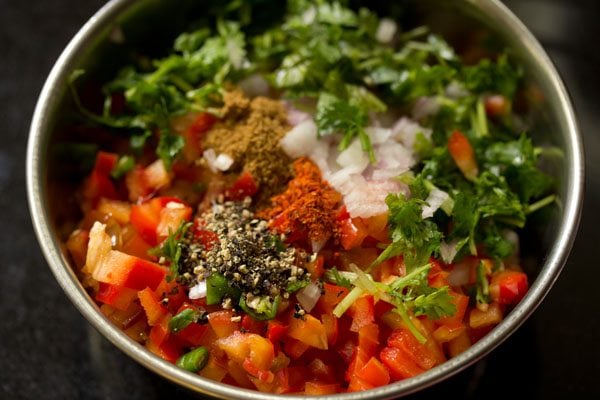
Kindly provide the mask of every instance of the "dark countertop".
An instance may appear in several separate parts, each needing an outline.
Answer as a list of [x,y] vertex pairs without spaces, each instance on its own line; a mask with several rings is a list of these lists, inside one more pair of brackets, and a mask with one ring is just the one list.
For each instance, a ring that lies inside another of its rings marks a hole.
[[[3,140],[0,145],[0,209],[6,210],[0,216],[3,227],[0,243],[2,279],[0,294],[0,399],[124,399],[197,398],[188,392],[155,375],[129,359],[94,330],[67,299],[51,274],[40,251],[32,229],[26,201],[24,169],[27,133],[35,102],[47,74],[62,49],[79,28],[104,2],[100,0],[75,1],[71,0],[29,1],[0,0],[0,127]],[[599,35],[600,4],[594,0],[507,0],[506,2],[533,31],[548,51],[559,69],[573,98],[584,137],[587,162],[587,182],[584,214],[575,247],[563,273],[539,309],[515,334],[485,359],[458,375],[413,397],[417,399],[443,398],[526,398],[531,399],[600,398],[600,348],[599,344],[600,308],[597,285],[600,276],[594,247],[599,244],[600,200],[600,137],[599,131],[600,53],[595,42]]]

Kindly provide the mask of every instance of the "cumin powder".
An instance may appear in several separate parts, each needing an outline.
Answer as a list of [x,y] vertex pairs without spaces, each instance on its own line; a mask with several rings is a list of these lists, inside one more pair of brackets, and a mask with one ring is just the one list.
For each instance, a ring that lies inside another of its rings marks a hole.
[[224,93],[223,119],[212,127],[205,137],[203,147],[214,149],[217,154],[226,154],[235,160],[231,172],[248,171],[259,185],[261,191],[260,198],[266,199],[276,193],[281,192],[292,175],[291,166],[292,160],[284,153],[279,144],[280,140],[290,128],[288,123],[286,110],[282,102],[264,97],[247,98],[240,89]]

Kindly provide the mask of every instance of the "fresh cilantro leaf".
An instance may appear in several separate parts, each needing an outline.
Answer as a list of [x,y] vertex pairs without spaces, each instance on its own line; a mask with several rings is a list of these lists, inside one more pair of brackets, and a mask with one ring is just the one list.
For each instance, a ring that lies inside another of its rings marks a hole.
[[490,302],[489,291],[489,283],[486,274],[486,268],[483,260],[481,260],[478,265],[476,271],[476,300],[477,304],[487,304]]
[[364,128],[368,120],[368,118],[363,109],[348,102],[340,99],[330,93],[322,92],[317,103],[316,121],[320,135],[328,135],[340,132],[343,136],[340,146],[340,150],[346,149],[352,142],[355,138],[359,139],[363,150],[367,152],[372,162],[375,162],[375,156],[370,139]]
[[462,74],[462,79],[466,88],[471,91],[477,93],[483,93],[487,92],[501,94],[510,99],[514,98],[521,76],[521,71],[510,64],[506,55],[499,56],[496,62],[493,62],[488,59],[484,59],[476,65],[472,66],[464,67]]
[[414,268],[427,263],[430,256],[439,250],[440,244],[443,236],[434,222],[422,218],[422,208],[424,201],[417,198],[406,199],[403,194],[395,195],[391,194],[387,196],[386,201],[389,211],[389,220],[392,242],[381,254],[373,264],[376,265],[391,257],[402,254],[404,257],[404,261],[409,271]]
[[153,248],[149,251],[149,254],[159,257],[164,257],[166,261],[170,261],[170,269],[169,274],[167,277],[167,281],[171,281],[178,276],[180,266],[179,264],[182,253],[183,240],[184,240],[188,229],[192,226],[192,223],[183,221],[175,232],[171,232],[161,245]]
[[160,137],[158,145],[156,151],[158,156],[161,158],[167,169],[171,167],[173,161],[184,147],[185,145],[185,141],[183,137],[178,135],[173,134],[167,131],[162,133]]
[[425,315],[432,320],[437,320],[441,318],[452,316],[456,313],[456,306],[453,302],[453,298],[449,293],[449,287],[445,286],[430,293],[417,296],[413,301],[413,305],[412,309],[415,316]]
[[116,164],[113,168],[110,174],[112,178],[117,179],[121,178],[123,176],[128,172],[134,168],[135,164],[135,160],[132,156],[124,155],[118,158],[118,160]]
[[288,284],[285,290],[289,293],[293,293],[307,286],[310,282],[311,281],[307,279],[305,280],[297,280]]
[[335,268],[332,268],[327,271],[327,277],[334,283],[339,286],[347,288],[352,288],[352,282],[347,278],[341,275],[339,271]]

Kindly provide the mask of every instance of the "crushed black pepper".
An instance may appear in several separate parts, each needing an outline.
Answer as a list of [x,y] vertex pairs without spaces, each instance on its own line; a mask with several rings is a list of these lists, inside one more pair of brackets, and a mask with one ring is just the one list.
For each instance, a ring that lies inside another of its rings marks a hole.
[[[289,284],[301,280],[307,280],[311,276],[301,267],[308,256],[295,248],[275,245],[273,235],[269,230],[266,221],[256,218],[250,208],[252,199],[248,198],[241,202],[226,201],[220,199],[207,210],[198,217],[202,224],[201,228],[215,233],[219,240],[209,249],[193,241],[193,236],[186,238],[186,244],[182,250],[181,276],[191,276],[190,285],[203,281],[214,273],[222,274],[232,287],[239,289],[246,296],[267,296],[274,298],[279,295],[288,299],[289,293],[285,290]],[[232,307],[231,300],[224,299],[230,303],[222,305]]]

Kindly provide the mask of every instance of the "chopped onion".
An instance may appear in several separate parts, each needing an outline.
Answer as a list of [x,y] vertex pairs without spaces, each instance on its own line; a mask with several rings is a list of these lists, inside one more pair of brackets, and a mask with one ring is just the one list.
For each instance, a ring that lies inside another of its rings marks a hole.
[[369,164],[369,160],[366,154],[362,149],[360,142],[357,138],[350,145],[350,146],[340,153],[336,159],[337,164],[343,168],[346,168],[355,173],[362,173]]
[[329,239],[329,237],[326,238],[319,241],[311,241],[311,248],[313,252],[314,253],[318,253],[325,245]]
[[402,117],[396,122],[392,128],[392,136],[397,139],[401,141],[407,149],[414,150],[414,146],[417,136],[420,132],[427,140],[430,140],[432,132],[430,129],[422,127],[422,126],[408,118]]
[[447,278],[448,282],[451,286],[456,287],[462,286],[468,284],[471,270],[469,263],[463,262],[463,263],[459,263],[455,265],[453,269],[450,273]]
[[311,115],[308,113],[299,110],[289,105],[287,107],[287,119],[290,125],[295,126],[301,123],[302,122],[312,119]]
[[424,118],[429,116],[434,115],[438,112],[440,108],[440,104],[435,97],[421,97],[416,101],[412,111],[412,115],[416,120],[420,120]]
[[451,263],[454,259],[457,253],[457,248],[458,240],[454,240],[453,242],[447,243],[444,241],[441,242],[440,250],[440,254],[442,258],[442,260],[446,263]]
[[295,126],[280,140],[280,144],[286,154],[293,158],[309,155],[314,150],[318,142],[316,123],[311,119],[302,122]]
[[212,149],[208,149],[203,152],[203,158],[205,159],[210,170],[216,174],[217,170],[214,164],[216,159],[216,154],[214,150]]
[[366,127],[365,130],[369,137],[373,145],[377,145],[382,144],[388,141],[391,137],[392,133],[391,129],[378,127]]
[[426,200],[426,204],[422,210],[422,218],[424,219],[432,217],[435,212],[449,197],[448,193],[445,192],[437,188],[433,188],[430,192]]
[[259,74],[253,74],[239,82],[239,86],[243,91],[247,95],[252,97],[259,96],[265,96],[269,94],[270,87],[267,81]]
[[316,282],[312,282],[297,292],[296,296],[299,303],[306,312],[310,312],[314,307],[319,299],[321,295],[321,288]]
[[218,155],[214,162],[214,167],[219,170],[222,171],[226,171],[233,165],[234,161],[231,157],[226,154],[221,154],[219,155]]
[[198,299],[206,297],[207,293],[207,285],[205,280],[199,282],[189,290],[188,298],[192,299]]
[[469,92],[465,89],[463,85],[456,81],[453,81],[446,87],[445,92],[446,96],[447,96],[452,99],[457,99],[469,95]]
[[378,26],[376,33],[376,39],[381,43],[390,43],[395,35],[397,30],[397,26],[396,22],[391,19],[387,18],[382,18]]

